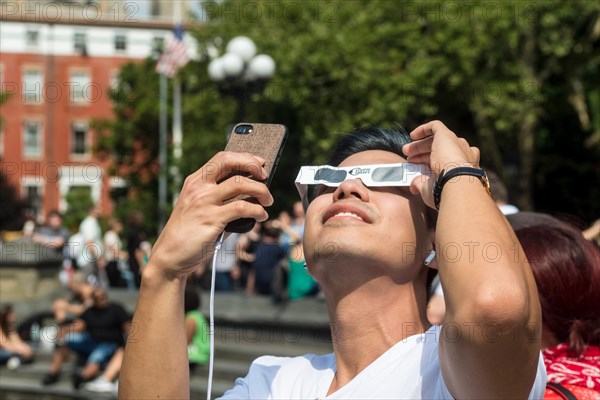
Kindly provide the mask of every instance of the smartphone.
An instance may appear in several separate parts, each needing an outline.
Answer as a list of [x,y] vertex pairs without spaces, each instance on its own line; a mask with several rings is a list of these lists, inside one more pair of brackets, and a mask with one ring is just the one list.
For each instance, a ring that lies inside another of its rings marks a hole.
[[[269,186],[271,182],[282,152],[284,146],[287,139],[288,131],[284,125],[276,124],[248,123],[240,123],[234,126],[229,136],[225,151],[242,152],[246,152],[260,157],[266,161],[264,167],[268,174],[268,178],[262,182]],[[250,231],[255,224],[255,220],[251,218],[245,218],[230,222],[225,228],[225,232],[244,233]],[[234,201],[248,201],[257,203],[257,200],[249,196],[242,195],[225,202],[228,203]],[[233,175],[240,175],[248,177],[248,173],[235,171],[231,174],[226,179]]]

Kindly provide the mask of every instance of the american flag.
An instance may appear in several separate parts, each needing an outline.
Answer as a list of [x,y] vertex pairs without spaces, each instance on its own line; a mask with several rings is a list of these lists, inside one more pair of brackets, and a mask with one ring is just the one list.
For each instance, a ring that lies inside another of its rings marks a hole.
[[170,78],[175,75],[179,68],[183,67],[189,60],[188,51],[188,47],[183,40],[183,28],[181,23],[174,28],[174,37],[170,40],[162,54],[156,66],[156,72],[163,74]]

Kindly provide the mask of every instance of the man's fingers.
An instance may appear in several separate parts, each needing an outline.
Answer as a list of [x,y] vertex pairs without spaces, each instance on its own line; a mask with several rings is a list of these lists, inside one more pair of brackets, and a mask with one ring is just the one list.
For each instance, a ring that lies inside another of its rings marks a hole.
[[422,125],[416,128],[410,133],[410,137],[414,140],[419,140],[429,136],[433,136],[437,132],[441,130],[450,130],[440,121],[435,120]]
[[480,151],[478,147],[471,146],[470,149],[473,159],[474,164],[479,164],[480,156]]
[[429,165],[430,161],[430,153],[425,153],[414,156],[408,156],[407,161],[413,164],[424,164]]
[[264,180],[269,176],[263,167],[265,160],[249,153],[225,152],[223,151],[218,153],[202,167],[191,175],[186,180],[193,184],[204,183],[216,183],[229,175],[233,172],[247,173],[259,180]]
[[266,185],[262,183],[246,177],[240,176],[233,176],[218,185],[217,191],[219,199],[223,202],[236,197],[239,195],[247,195],[256,198],[261,205],[265,206],[269,206],[273,204],[274,200]]
[[407,157],[413,157],[422,154],[427,154],[431,152],[432,145],[433,141],[433,136],[429,136],[421,140],[409,143],[403,146],[402,150]]
[[238,200],[225,205],[220,208],[221,211],[226,223],[242,218],[252,218],[259,222],[267,221],[268,217],[268,213],[261,205],[252,203],[244,200]]

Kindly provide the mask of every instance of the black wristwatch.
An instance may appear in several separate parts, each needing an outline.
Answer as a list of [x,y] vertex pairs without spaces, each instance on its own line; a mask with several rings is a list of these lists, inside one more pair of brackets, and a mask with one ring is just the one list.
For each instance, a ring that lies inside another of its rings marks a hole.
[[472,176],[479,178],[490,196],[492,195],[488,178],[486,173],[483,169],[468,167],[459,167],[451,169],[447,174],[444,169],[441,172],[433,187],[433,195],[435,207],[439,210],[443,186],[451,179],[457,176],[465,175]]

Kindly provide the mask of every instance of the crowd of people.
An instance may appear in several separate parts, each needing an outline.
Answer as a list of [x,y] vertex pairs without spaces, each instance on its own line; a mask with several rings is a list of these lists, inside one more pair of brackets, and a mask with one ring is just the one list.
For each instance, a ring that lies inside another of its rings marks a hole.
[[[108,288],[139,289],[142,271],[149,259],[151,246],[142,230],[143,218],[141,213],[134,212],[127,219],[127,233],[122,222],[115,218],[108,219],[103,233],[99,219],[99,207],[92,207],[73,235],[64,227],[62,214],[51,210],[45,221],[37,226],[27,223],[24,229],[24,236],[64,257],[63,267],[59,275],[69,295],[52,300],[51,311],[55,331],[50,332],[47,325],[42,340],[53,351],[49,369],[41,381],[42,385],[53,385],[60,380],[62,365],[74,355],[78,367],[71,377],[73,387],[96,392],[116,392],[124,351],[124,345],[132,318],[122,305],[108,300]],[[284,211],[274,220],[256,223],[252,231],[245,234],[231,234],[224,245],[216,266],[216,291],[238,291],[246,294],[271,296],[276,303],[317,294],[319,286],[305,270],[302,246],[304,211],[299,201],[294,206],[292,216]],[[208,362],[209,351],[208,328],[205,316],[200,312],[201,300],[199,293],[210,285],[210,263],[196,272],[196,279],[189,282],[185,295],[186,328],[190,372]],[[11,304],[5,304],[2,310],[0,328],[0,363],[13,369],[34,361],[36,351],[40,347],[30,335],[24,341],[20,336],[16,324],[16,315]]]
[[[292,216],[286,211],[282,211],[276,219],[256,223],[250,232],[242,234],[233,233],[227,236],[220,248],[215,265],[216,273],[215,290],[223,292],[242,291],[248,295],[271,296],[275,304],[316,295],[320,292],[318,284],[306,270],[303,248],[304,210],[300,201],[293,204]],[[194,281],[204,289],[209,289],[212,260],[209,260],[194,272]]]
[[[95,287],[84,279],[82,272],[77,272],[68,280],[69,298],[57,298],[52,305],[52,313],[54,322],[42,327],[38,325],[37,342],[31,335],[25,340],[21,337],[22,331],[16,324],[16,314],[11,304],[5,304],[0,311],[0,364],[4,364],[10,369],[16,369],[25,364],[33,363],[37,352],[43,347],[52,349],[52,356],[49,368],[40,383],[45,386],[55,385],[60,379],[63,364],[74,356],[75,368],[72,372],[71,377],[73,388],[102,393],[117,393],[119,376],[123,359],[125,344],[130,333],[131,317],[123,305],[109,300],[107,292],[103,289]],[[208,325],[204,316],[200,311],[201,303],[199,292],[197,288],[190,286],[185,291],[186,329],[188,337],[188,351],[190,371],[194,371],[197,366],[208,364],[209,354]]]
[[[46,386],[56,384],[60,379],[63,364],[74,355],[76,368],[72,374],[71,379],[74,389],[82,388],[94,392],[116,392],[124,351],[124,345],[129,333],[131,317],[123,305],[109,300],[107,289],[112,288],[127,288],[134,291],[140,286],[142,269],[149,259],[151,247],[143,231],[143,215],[138,212],[131,213],[127,220],[127,233],[123,228],[123,223],[115,218],[108,219],[103,235],[99,218],[99,207],[93,206],[80,224],[77,232],[71,233],[63,224],[63,216],[57,211],[49,212],[44,223],[37,226],[31,220],[26,223],[23,230],[23,236],[53,252],[56,256],[64,258],[59,278],[68,292],[67,296],[55,298],[52,302],[50,311],[23,317],[21,324],[17,324],[17,316],[12,304],[3,304],[0,311],[0,364],[12,369],[34,362],[37,352],[52,350],[52,357],[49,368],[40,383]],[[191,288],[185,298],[190,320],[187,325],[190,332],[190,359],[194,359],[193,365],[206,363],[208,359],[207,323],[200,311],[200,298],[196,288]]]
[[[242,234],[230,233],[221,248],[216,265],[216,291],[241,291],[249,295],[254,294],[272,296],[276,303],[318,294],[318,285],[305,270],[302,241],[304,222],[304,210],[301,202],[295,202],[291,214],[283,210],[276,219],[256,223],[250,232]],[[99,219],[99,208],[95,205],[80,223],[78,231],[72,234],[63,226],[63,216],[57,211],[50,211],[44,224],[25,230],[25,235],[33,241],[53,250],[65,258],[61,278],[65,286],[75,272],[79,272],[79,276],[94,287],[139,289],[143,269],[150,257],[151,245],[143,231],[143,215],[139,212],[132,212],[127,219],[127,232],[124,232],[124,224],[118,218],[109,218],[106,224],[107,228],[103,235]],[[195,272],[195,283],[202,289],[209,289],[212,264],[208,263]]]
[[150,247],[143,229],[143,214],[138,211],[131,212],[127,218],[127,232],[123,228],[123,222],[116,218],[110,218],[106,224],[106,229],[103,233],[99,219],[100,215],[100,209],[98,205],[93,205],[88,211],[87,215],[80,223],[76,232],[71,233],[63,224],[63,216],[55,210],[49,212],[45,221],[37,225],[32,221],[27,221],[24,230],[24,235],[34,242],[53,250],[59,256],[63,257],[64,261],[61,276],[62,282],[66,283],[68,277],[77,271],[82,273],[85,280],[97,287],[107,288],[112,287],[126,287],[132,289],[139,288],[143,266],[149,257]]

